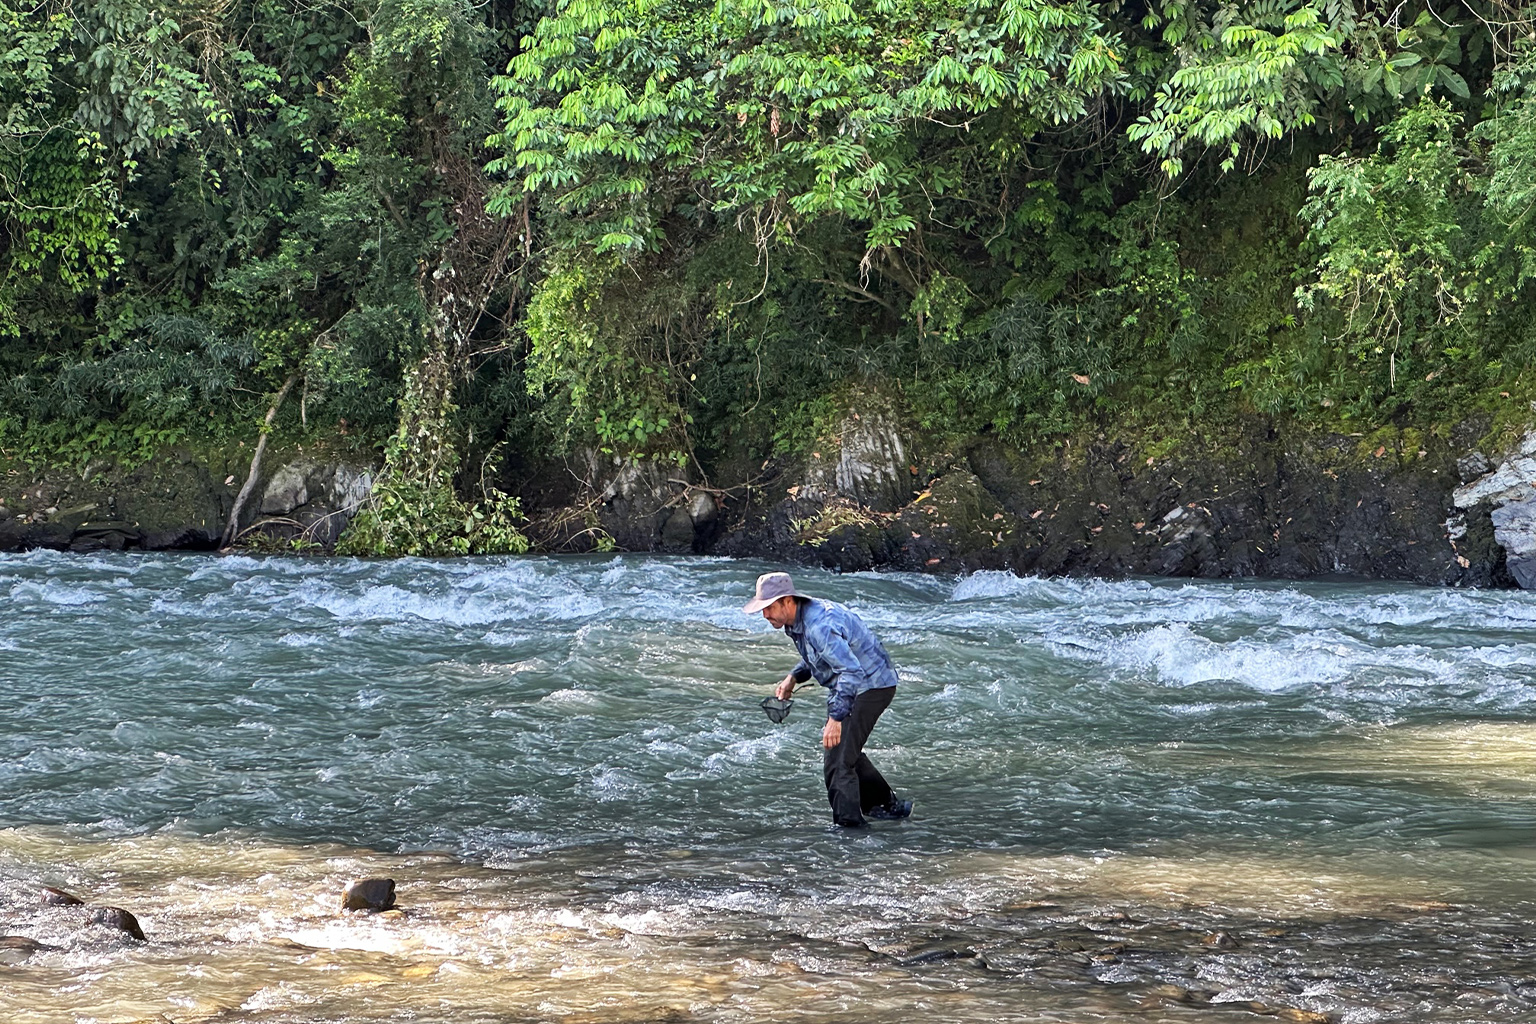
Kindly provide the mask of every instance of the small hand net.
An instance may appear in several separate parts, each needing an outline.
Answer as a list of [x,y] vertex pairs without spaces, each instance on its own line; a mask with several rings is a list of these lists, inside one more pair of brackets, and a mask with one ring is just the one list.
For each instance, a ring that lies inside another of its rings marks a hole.
[[787,717],[794,703],[792,699],[782,699],[772,696],[762,699],[761,706],[770,720],[775,724],[782,723]]

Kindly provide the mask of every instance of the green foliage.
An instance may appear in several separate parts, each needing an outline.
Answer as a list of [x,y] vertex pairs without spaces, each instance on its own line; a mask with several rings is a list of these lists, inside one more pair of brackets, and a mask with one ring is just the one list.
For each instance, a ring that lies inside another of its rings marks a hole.
[[[1246,140],[1267,144],[1316,124],[1319,117],[1370,122],[1432,93],[1468,101],[1472,92],[1459,67],[1483,54],[1488,37],[1470,22],[1451,24],[1429,7],[1355,5],[1335,2],[1299,3],[1294,0],[1261,0],[1251,4],[1210,6],[1177,2],[1151,7],[1141,24],[1146,29],[1158,32],[1179,58],[1174,69],[1156,86],[1153,106],[1127,130],[1127,137],[1161,159],[1161,169],[1172,178],[1183,172],[1186,151],[1211,149],[1220,155],[1220,169],[1233,170]],[[1145,52],[1135,64],[1157,67]],[[1137,87],[1136,94],[1152,94],[1151,84]]]
[[1310,173],[1312,197],[1300,212],[1320,253],[1316,282],[1297,291],[1302,307],[1311,311],[1324,302],[1342,321],[1342,332],[1352,340],[1352,354],[1363,362],[1385,353],[1390,384],[1395,382],[1397,354],[1436,334],[1433,328],[1458,320],[1464,306],[1464,291],[1459,276],[1466,263],[1461,212],[1468,191],[1454,130],[1458,120],[1446,103],[1426,100],[1402,115],[1385,130],[1378,154],[1364,158],[1324,157]]
[[[302,441],[341,432],[385,456],[376,496],[345,542],[358,553],[519,551],[516,506],[468,473],[585,449],[738,469],[815,443],[852,390],[895,393],[927,429],[956,437],[989,430],[1019,441],[1135,419],[1174,439],[1178,423],[1257,411],[1371,431],[1422,426],[1532,394],[1536,98],[1531,50],[1485,12],[1316,0],[1162,0],[1131,6],[1099,0],[558,0],[528,7],[463,0],[383,0],[379,3],[0,2],[0,445],[34,460],[143,457],[166,444],[250,442],[263,430],[272,397],[292,382],[272,428]],[[1522,25],[1531,13],[1517,4],[1498,18]]]
[[560,5],[540,21],[505,75],[494,79],[507,122],[495,139],[508,153],[496,166],[520,176],[525,191],[549,194],[561,211],[579,217],[582,233],[597,251],[653,248],[661,243],[664,218],[678,206],[752,218],[759,239],[787,240],[821,217],[859,224],[868,250],[904,242],[923,220],[924,197],[946,191],[950,168],[922,159],[928,139],[961,140],[975,126],[1027,132],[1081,118],[1095,98],[1120,89],[1124,76],[1102,17],[1092,3],[972,2],[959,7],[922,0],[742,3],[731,0],[579,0]]
[[121,227],[116,189],[109,172],[99,135],[70,116],[68,96],[56,90],[56,79],[69,71],[69,44],[77,28],[69,12],[52,5],[21,7],[6,1],[0,7],[0,105],[6,113],[0,128],[0,227],[5,243],[0,258],[0,337],[17,337],[47,318],[48,307],[82,293],[108,275],[118,262],[115,232]]
[[1220,168],[1231,171],[1241,150],[1240,138],[1245,132],[1275,140],[1296,129],[1313,125],[1316,94],[1342,84],[1338,52],[1347,40],[1344,22],[1353,20],[1353,7],[1337,5],[1330,23],[1316,6],[1259,3],[1248,8],[1224,7],[1192,34],[1182,19],[1184,4],[1168,4],[1164,15],[1152,10],[1143,23],[1150,29],[1165,23],[1164,37],[1192,58],[1164,81],[1151,110],[1129,128],[1128,137],[1148,152],[1163,155],[1162,168],[1171,178],[1183,172],[1183,150],[1196,146],[1225,150]]
[[697,358],[700,337],[711,328],[709,311],[701,308],[700,297],[677,283],[657,282],[638,293],[620,276],[622,269],[615,259],[600,256],[588,259],[570,258],[551,266],[530,301],[524,323],[530,344],[528,359],[530,389],[546,401],[549,414],[558,417],[555,427],[564,437],[594,438],[604,451],[625,454],[657,454],[672,461],[685,462],[683,430],[691,419],[682,407],[684,385]]
[[521,518],[518,500],[493,489],[478,503],[464,502],[447,486],[425,486],[417,481],[397,480],[383,481],[373,492],[365,509],[352,521],[337,548],[339,554],[394,557],[405,556],[434,557],[487,554],[526,554],[530,544],[517,525]]

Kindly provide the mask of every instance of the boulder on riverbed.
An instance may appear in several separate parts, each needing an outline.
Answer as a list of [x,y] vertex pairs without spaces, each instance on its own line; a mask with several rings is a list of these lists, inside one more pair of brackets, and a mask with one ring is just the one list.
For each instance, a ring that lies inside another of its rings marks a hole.
[[42,943],[29,937],[14,935],[0,936],[0,963],[19,963],[35,953],[47,951],[55,951],[61,948]]
[[43,904],[54,906],[82,906],[85,901],[64,890],[55,887],[47,886],[41,890],[40,899]]
[[342,893],[342,910],[351,910],[386,911],[395,906],[395,880],[386,878],[366,878],[349,882]]
[[106,906],[92,908],[88,919],[90,923],[102,925],[119,931],[138,941],[146,941],[146,937],[134,915],[122,908]]

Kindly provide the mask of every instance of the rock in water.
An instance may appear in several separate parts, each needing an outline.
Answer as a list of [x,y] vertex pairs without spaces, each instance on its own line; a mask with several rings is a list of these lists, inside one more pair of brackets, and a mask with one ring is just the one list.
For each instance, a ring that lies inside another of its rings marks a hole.
[[56,950],[60,947],[51,946],[25,936],[7,935],[0,937],[0,963],[19,963],[36,952]]
[[43,904],[54,906],[79,906],[84,904],[83,900],[61,889],[54,887],[45,887],[41,890],[40,899]]
[[351,881],[345,888],[342,897],[342,909],[347,910],[362,910],[383,911],[395,906],[395,883],[394,879],[378,878],[369,878]]
[[92,910],[88,919],[92,923],[116,929],[139,941],[145,941],[146,938],[136,918],[129,912],[121,908],[113,907],[99,907]]

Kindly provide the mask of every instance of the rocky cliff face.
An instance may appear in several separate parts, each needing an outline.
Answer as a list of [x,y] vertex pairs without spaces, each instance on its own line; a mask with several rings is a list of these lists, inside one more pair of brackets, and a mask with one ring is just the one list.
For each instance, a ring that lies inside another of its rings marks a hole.
[[[1302,435],[1259,419],[1212,436],[1163,441],[1102,436],[1024,452],[987,436],[946,448],[920,434],[890,400],[876,396],[849,407],[838,425],[802,458],[778,459],[720,474],[710,483],[678,467],[588,453],[522,489],[535,541],[547,550],[616,549],[743,556],[850,571],[880,568],[948,572],[1007,567],[1021,573],[1300,578],[1337,575],[1462,586],[1536,586],[1536,430],[1506,452],[1476,450],[1476,424],[1447,440],[1422,439],[1409,431],[1362,435]],[[172,451],[141,466],[38,471],[0,463],[0,551],[41,546],[72,550],[216,548],[249,457],[236,450],[213,458]],[[242,517],[251,538],[331,547],[370,488],[372,467],[354,458],[296,451],[276,453]]]
[[[82,469],[0,464],[0,551],[45,548],[64,550],[216,550],[250,460],[247,451],[237,449],[210,455],[174,450],[132,467],[99,461]],[[370,489],[372,468],[354,458],[307,455],[298,451],[270,457],[259,491],[259,508],[249,501],[241,517],[244,539],[280,543],[299,541],[322,548],[331,546]]]
[[[1536,585],[1536,432],[1518,451],[1491,457],[1451,442],[1422,439],[1412,432],[1322,436],[1291,434],[1259,419],[1220,436],[1149,445],[1102,437],[1037,452],[1021,452],[991,438],[975,438],[957,450],[921,452],[922,444],[880,419],[883,443],[864,441],[851,411],[841,436],[859,439],[853,449],[822,451],[820,464],[855,465],[831,487],[816,466],[785,465],[746,498],[734,496],[721,511],[727,527],[711,551],[852,570],[879,568],[950,571],[1008,567],[1020,573],[1299,578],[1336,575],[1464,586]],[[903,479],[905,501],[872,501],[852,481]]]
[[1446,523],[1452,542],[1465,541],[1475,523],[1481,528],[1485,516],[1492,527],[1494,544],[1503,552],[1507,572],[1518,585],[1527,589],[1536,589],[1536,429],[1526,434],[1519,446],[1503,458],[1495,469],[1481,452],[1471,452],[1458,461],[1458,468],[1465,483],[1453,492],[1452,499],[1457,511]]

